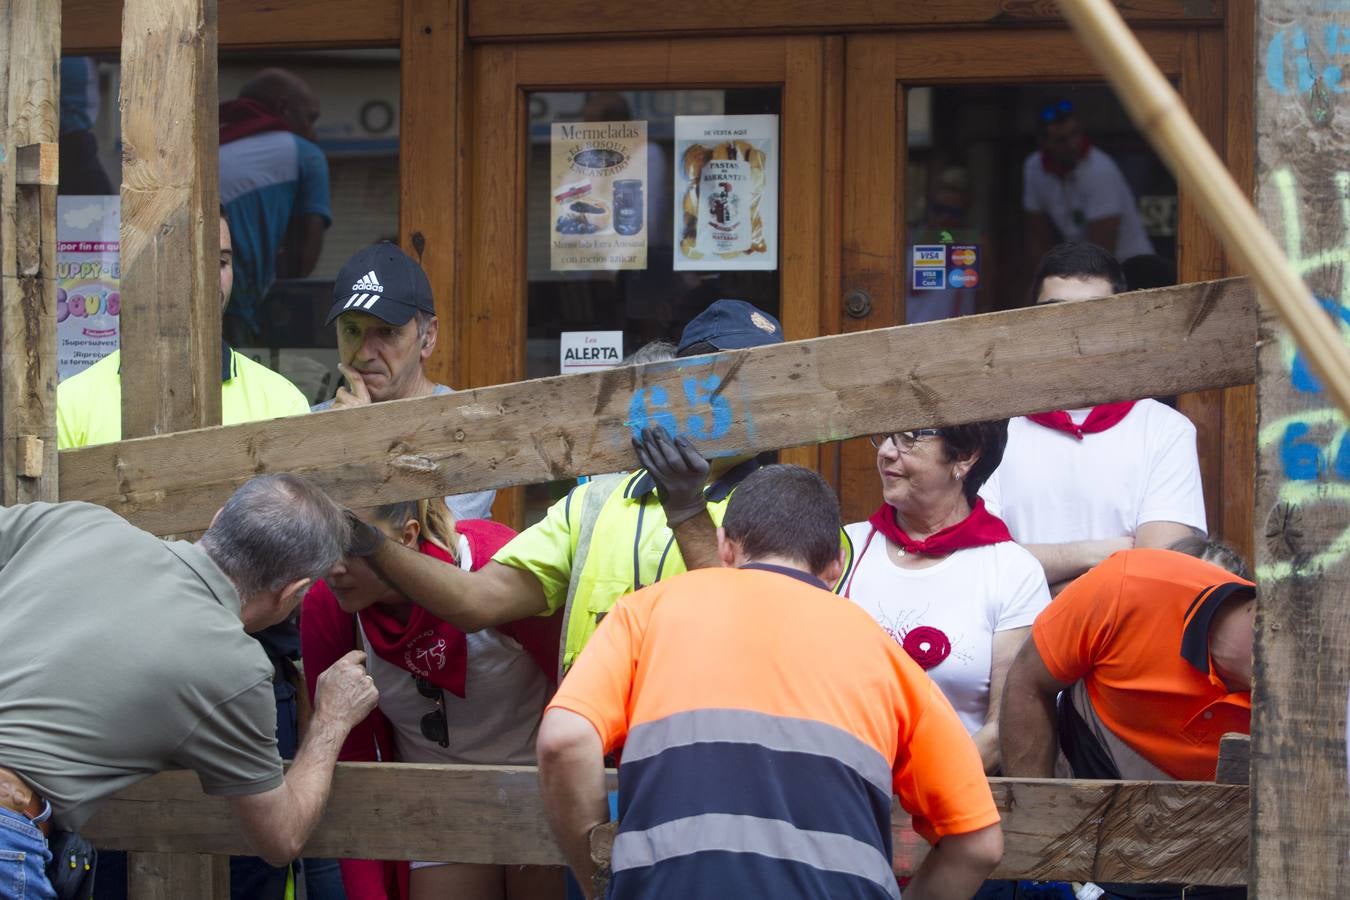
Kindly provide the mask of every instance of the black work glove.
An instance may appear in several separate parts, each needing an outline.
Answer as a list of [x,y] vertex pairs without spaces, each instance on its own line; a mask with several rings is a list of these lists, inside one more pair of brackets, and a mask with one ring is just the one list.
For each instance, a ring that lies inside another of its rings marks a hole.
[[373,555],[386,538],[382,531],[360,519],[350,510],[344,510],[350,529],[350,536],[344,555],[356,557],[368,557]]
[[651,474],[657,485],[659,498],[665,512],[668,524],[673,527],[704,511],[706,505],[703,493],[710,465],[684,436],[674,438],[661,426],[643,428],[640,438],[633,439],[633,446],[641,465]]

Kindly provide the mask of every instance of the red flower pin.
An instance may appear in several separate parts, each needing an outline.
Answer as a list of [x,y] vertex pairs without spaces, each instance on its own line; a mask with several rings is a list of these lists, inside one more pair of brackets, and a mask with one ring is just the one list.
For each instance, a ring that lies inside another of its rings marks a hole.
[[908,631],[902,642],[902,647],[921,668],[929,670],[937,666],[949,656],[951,651],[951,643],[948,637],[939,629],[929,626],[918,626]]

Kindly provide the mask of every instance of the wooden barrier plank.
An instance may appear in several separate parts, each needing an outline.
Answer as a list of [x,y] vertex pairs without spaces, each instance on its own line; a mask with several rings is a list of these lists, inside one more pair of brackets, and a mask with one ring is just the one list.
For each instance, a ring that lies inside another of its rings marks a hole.
[[127,880],[128,896],[141,900],[229,900],[229,858],[196,853],[157,854],[153,853],[133,853],[128,856]]
[[59,40],[61,17],[60,5],[43,0],[14,0],[0,4],[0,361],[0,504],[55,499],[57,492],[55,414],[56,356],[55,282]]
[[123,162],[121,194],[121,379],[126,388],[121,395],[123,435],[134,436],[171,433],[221,422],[219,245],[220,233],[217,152],[216,0],[127,0],[124,6],[121,90]]
[[[1005,856],[995,876],[1008,878],[1244,884],[1247,861],[1247,787],[1239,785],[994,778],[990,781],[1004,821]],[[339,764],[326,814],[305,850],[305,855],[512,864],[560,864],[563,860],[547,829],[538,792],[537,771],[529,767],[428,766],[401,764]],[[103,848],[162,853],[241,853],[247,849],[230,820],[225,800],[202,796],[194,774],[178,772],[159,775],[111,799],[82,831]],[[900,814],[893,824],[896,871],[904,875],[918,865],[928,848]],[[612,770],[608,775],[611,789],[617,782]]]
[[[1252,815],[1252,897],[1343,898],[1350,883],[1350,805],[1346,801],[1346,694],[1350,673],[1350,516],[1350,436],[1332,395],[1312,374],[1306,358],[1276,317],[1263,313],[1260,325],[1255,533],[1258,595],[1254,664],[1251,763]],[[1350,135],[1344,126],[1345,99],[1326,78],[1330,70],[1318,55],[1326,36],[1350,34],[1350,7],[1313,0],[1257,0],[1255,18],[1259,66],[1254,79],[1258,208],[1265,223],[1327,312],[1326,333],[1350,341]]]
[[535,381],[306,416],[142,439],[61,453],[61,499],[102,503],[151,531],[169,533],[202,529],[237,484],[262,471],[292,471],[308,475],[352,507],[624,469],[633,463],[629,432],[645,423],[659,423],[688,436],[713,457],[835,440],[882,431],[940,425],[1250,382],[1254,371],[1255,300],[1245,279],[1230,279],[1078,303],[998,313]]

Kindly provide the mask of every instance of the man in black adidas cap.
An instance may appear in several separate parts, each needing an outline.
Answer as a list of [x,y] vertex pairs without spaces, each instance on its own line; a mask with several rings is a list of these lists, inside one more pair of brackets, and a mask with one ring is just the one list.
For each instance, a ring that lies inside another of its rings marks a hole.
[[[429,379],[423,365],[435,350],[439,327],[430,284],[423,269],[392,242],[380,242],[358,251],[339,271],[334,284],[334,301],[326,321],[336,324],[340,371],[346,383],[333,399],[314,406],[313,412],[354,407],[392,400],[451,393],[452,389]],[[456,519],[489,518],[495,491],[486,491],[446,497]]]

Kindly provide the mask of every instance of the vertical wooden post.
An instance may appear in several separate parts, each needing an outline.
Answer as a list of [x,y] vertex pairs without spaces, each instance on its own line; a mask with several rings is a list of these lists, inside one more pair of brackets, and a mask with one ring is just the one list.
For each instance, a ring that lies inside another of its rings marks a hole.
[[458,387],[466,385],[457,372],[461,354],[456,353],[459,330],[457,295],[461,272],[460,251],[463,218],[467,215],[467,202],[446,203],[444,192],[427,189],[431,185],[458,185],[454,196],[467,197],[467,172],[464,163],[463,121],[468,112],[464,0],[402,0],[402,38],[401,45],[399,242],[403,250],[420,261],[431,283],[439,321],[437,347],[426,367],[432,380]]
[[57,158],[61,5],[43,0],[9,0],[0,4],[0,445],[0,504],[57,499],[55,412],[56,358],[55,284]]
[[[1343,419],[1282,327],[1268,312],[1262,318],[1258,384],[1259,417],[1256,528],[1259,594],[1253,718],[1251,895],[1257,897],[1339,898],[1350,881],[1350,800],[1347,796],[1345,695],[1350,674],[1350,567],[1346,505],[1350,498],[1350,442]],[[1340,67],[1350,64],[1350,8],[1317,0],[1256,0],[1256,146],[1258,207],[1268,227],[1329,313],[1326,327],[1347,336],[1350,316],[1350,96]]]
[[219,219],[217,95],[217,0],[126,0],[123,11],[122,96],[123,181],[121,190],[122,416],[124,437],[173,432],[220,423],[221,311],[219,283]]
[[[121,342],[122,420],[123,437],[162,434],[221,423],[221,302],[219,282],[219,218],[217,92],[217,0],[125,0],[122,21],[122,96],[123,178],[121,192],[122,331]],[[228,859],[194,854],[130,854],[127,868],[131,897],[218,900],[228,897]]]

